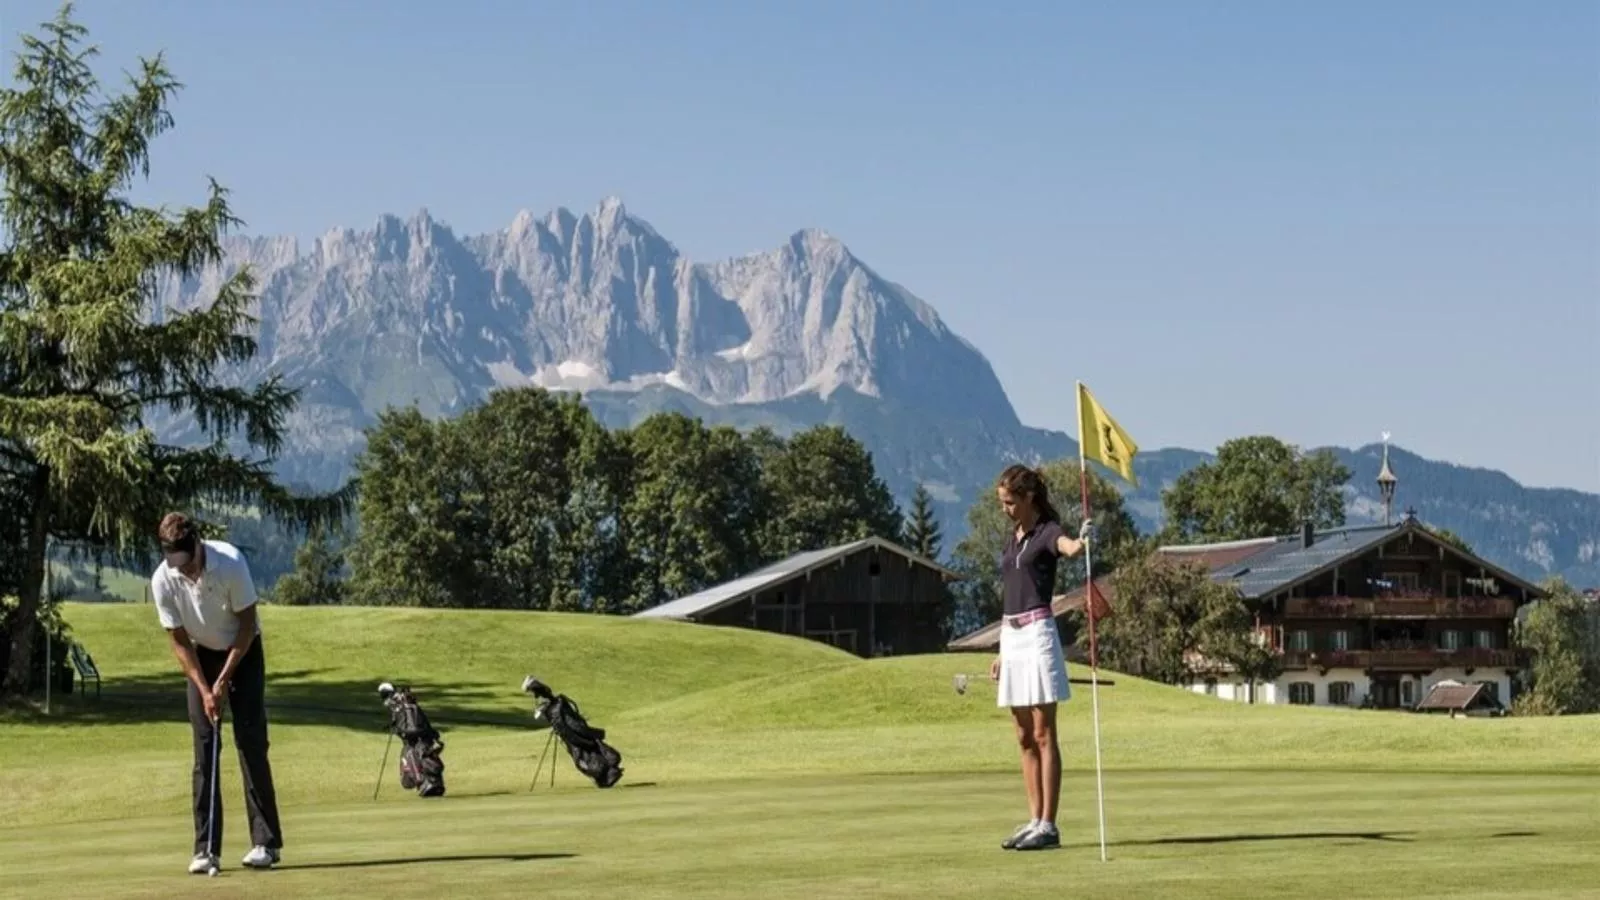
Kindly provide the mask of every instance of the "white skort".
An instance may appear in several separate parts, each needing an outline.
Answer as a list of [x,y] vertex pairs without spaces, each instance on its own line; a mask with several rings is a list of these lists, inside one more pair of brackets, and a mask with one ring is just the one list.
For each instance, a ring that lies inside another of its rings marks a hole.
[[1064,650],[1054,617],[1047,616],[1018,628],[1002,621],[999,648],[1000,663],[997,702],[1000,707],[1023,707],[1065,702],[1071,697]]

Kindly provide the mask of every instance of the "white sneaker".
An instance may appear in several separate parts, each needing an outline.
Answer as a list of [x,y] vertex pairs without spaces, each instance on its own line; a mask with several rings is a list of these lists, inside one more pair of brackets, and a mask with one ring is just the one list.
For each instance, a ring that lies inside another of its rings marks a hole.
[[278,850],[259,845],[252,848],[242,859],[242,864],[247,867],[256,868],[270,868],[279,862],[280,855]]
[[198,853],[193,858],[188,867],[188,873],[195,875],[204,875],[214,866],[220,869],[219,863],[216,857],[206,853]]

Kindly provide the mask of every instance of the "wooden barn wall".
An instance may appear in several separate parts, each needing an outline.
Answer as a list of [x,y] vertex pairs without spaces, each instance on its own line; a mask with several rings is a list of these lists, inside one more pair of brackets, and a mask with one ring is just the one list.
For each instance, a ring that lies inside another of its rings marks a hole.
[[[868,549],[773,587],[751,598],[710,614],[703,620],[708,624],[748,627],[812,638],[864,656],[873,656],[875,649],[887,655],[941,651],[946,640],[942,628],[944,589],[942,574],[891,552]],[[877,577],[870,574],[875,554],[879,565]]]

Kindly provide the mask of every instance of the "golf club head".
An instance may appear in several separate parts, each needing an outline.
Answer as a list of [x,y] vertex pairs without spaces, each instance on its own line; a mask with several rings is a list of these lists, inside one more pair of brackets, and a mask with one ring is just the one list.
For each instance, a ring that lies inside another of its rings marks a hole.
[[394,694],[396,689],[392,683],[385,681],[378,685],[377,692],[380,700],[386,701]]
[[527,675],[524,680],[521,689],[524,693],[529,693],[537,697],[547,700],[553,699],[554,695],[553,691],[546,685],[533,675]]

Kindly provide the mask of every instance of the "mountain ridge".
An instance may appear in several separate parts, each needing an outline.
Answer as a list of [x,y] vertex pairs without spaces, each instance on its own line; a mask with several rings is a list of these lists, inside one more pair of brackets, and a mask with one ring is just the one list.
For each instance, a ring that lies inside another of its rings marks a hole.
[[[695,262],[614,196],[581,215],[561,206],[541,215],[520,209],[505,229],[461,237],[423,207],[409,217],[381,214],[370,229],[331,228],[305,246],[293,237],[229,235],[222,267],[160,283],[160,302],[180,309],[210,301],[221,279],[246,262],[255,270],[260,353],[231,376],[248,382],[274,370],[304,388],[302,403],[290,418],[291,448],[277,465],[283,477],[324,488],[341,482],[368,426],[385,406],[415,404],[428,416],[458,415],[498,387],[525,384],[582,392],[585,402],[606,425],[627,427],[655,410],[677,409],[716,424],[770,424],[782,433],[826,421],[843,425],[864,442],[902,505],[917,482],[929,485],[951,548],[964,530],[964,514],[1006,463],[1076,456],[1077,445],[1068,434],[1023,425],[985,355],[944,323],[933,306],[855,256],[844,242],[822,228],[801,228],[776,247],[712,262]],[[1424,519],[1455,531],[1494,561],[1529,577],[1557,572],[1582,583],[1600,583],[1600,495],[1564,488],[1528,488],[1498,470],[1436,462],[1390,447],[1401,480],[1396,512],[1414,505]],[[1210,453],[1176,447],[1140,451],[1140,487],[1127,492],[1130,510],[1146,529],[1160,522],[1160,489]],[[1378,517],[1375,445],[1334,450],[1352,470],[1347,507],[1354,522]],[[184,422],[152,416],[165,440],[186,440]]]

